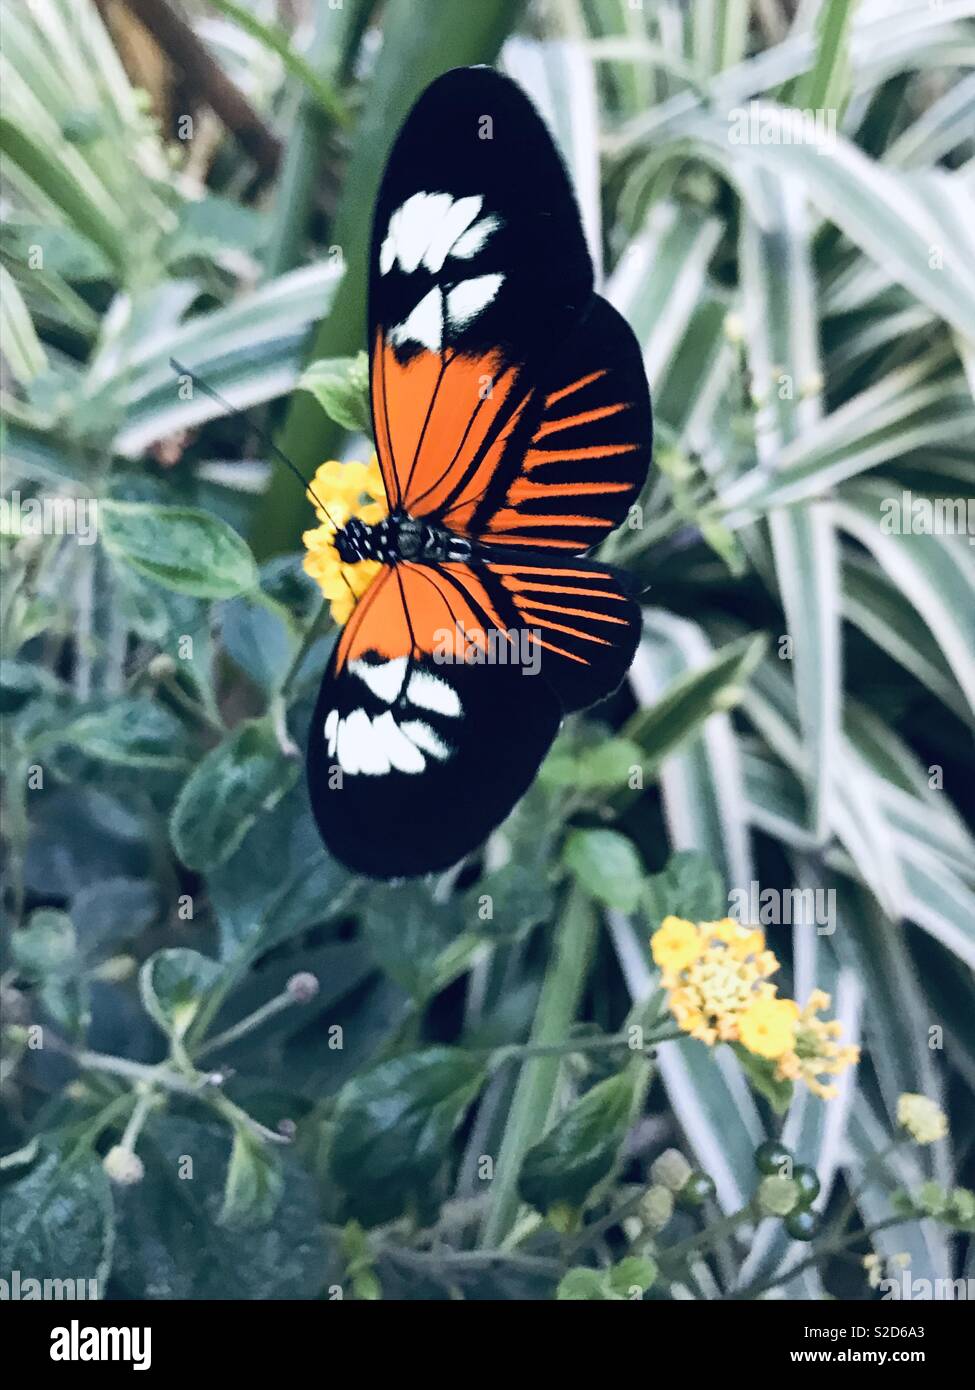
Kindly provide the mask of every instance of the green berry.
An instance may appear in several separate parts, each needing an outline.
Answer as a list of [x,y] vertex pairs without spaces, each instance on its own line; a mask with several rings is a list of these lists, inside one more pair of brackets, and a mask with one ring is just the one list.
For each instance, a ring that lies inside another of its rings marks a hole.
[[798,1165],[793,1172],[792,1179],[799,1189],[799,1195],[798,1204],[803,1207],[809,1207],[819,1194],[820,1190],[820,1183],[817,1173],[810,1165]]
[[768,1140],[761,1144],[755,1151],[754,1160],[759,1171],[767,1175],[791,1176],[794,1160],[793,1152],[776,1140]]
[[808,1241],[813,1239],[819,1230],[820,1220],[818,1214],[806,1208],[797,1208],[786,1217],[783,1224],[787,1232],[792,1239],[802,1241]]
[[699,1171],[693,1171],[681,1189],[679,1195],[679,1201],[683,1206],[697,1208],[715,1196],[715,1186],[713,1180],[706,1173]]

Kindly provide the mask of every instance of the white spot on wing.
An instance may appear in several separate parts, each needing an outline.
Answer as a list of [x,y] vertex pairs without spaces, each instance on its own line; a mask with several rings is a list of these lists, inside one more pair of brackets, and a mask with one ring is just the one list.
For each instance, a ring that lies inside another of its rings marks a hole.
[[458,717],[462,712],[461,704],[457,693],[449,683],[423,670],[417,670],[412,675],[407,687],[407,697],[414,705],[448,717]]
[[414,308],[404,322],[393,327],[387,336],[390,343],[397,346],[407,341],[416,341],[434,352],[440,352],[442,344],[443,312],[442,291],[436,285]]
[[349,664],[349,670],[365,683],[374,695],[388,704],[393,704],[400,694],[407,667],[408,659],[405,655],[379,664],[373,664],[360,660],[352,660]]
[[481,196],[460,198],[450,206],[439,224],[429,228],[429,241],[422,263],[431,272],[435,274],[441,270],[448,254],[455,254],[453,248],[480,211],[483,201]]
[[439,761],[443,761],[450,757],[451,750],[438,735],[430,725],[420,720],[412,720],[403,723],[401,727],[402,731],[413,743]]
[[324,726],[324,733],[327,744],[327,749],[329,757],[335,757],[339,717],[337,709],[332,709],[327,715]]
[[463,280],[447,293],[447,306],[448,316],[452,327],[463,327],[474,319],[495,297],[504,279],[503,274],[495,273]]
[[407,737],[396,723],[391,711],[387,711],[373,722],[372,727],[373,734],[391,766],[404,773],[418,773],[423,771],[426,765],[426,761],[416,744]]
[[488,238],[500,225],[500,220],[496,216],[490,215],[480,220],[471,227],[452,245],[449,254],[452,258],[470,259],[481,250]]
[[482,209],[483,197],[469,196],[454,200],[450,194],[419,192],[410,197],[392,213],[379,254],[380,273],[386,275],[397,261],[404,273],[414,273],[422,263],[433,275],[440,272],[448,255],[469,259],[483,246],[488,237],[501,223],[493,214],[470,226]]

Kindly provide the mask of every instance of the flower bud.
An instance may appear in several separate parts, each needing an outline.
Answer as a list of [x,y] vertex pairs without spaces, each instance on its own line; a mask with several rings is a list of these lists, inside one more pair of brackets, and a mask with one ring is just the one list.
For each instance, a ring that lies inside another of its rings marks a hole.
[[655,1232],[662,1231],[668,1224],[673,1214],[674,1200],[672,1192],[664,1186],[654,1185],[645,1194],[640,1203],[640,1214],[646,1227]]
[[651,1175],[655,1183],[669,1189],[672,1192],[679,1192],[691,1175],[692,1167],[677,1149],[667,1149],[651,1165]]
[[142,1160],[132,1151],[120,1145],[116,1145],[107,1153],[102,1162],[103,1168],[111,1181],[121,1186],[130,1186],[138,1183],[144,1178],[144,1166]]
[[777,1175],[770,1175],[763,1178],[758,1187],[756,1196],[760,1211],[767,1216],[784,1217],[794,1210],[799,1203],[800,1197],[799,1187],[792,1179]]
[[177,667],[176,662],[172,656],[166,653],[159,653],[150,660],[148,667],[148,673],[153,681],[162,681],[175,674]]
[[287,992],[294,1001],[301,1004],[309,1003],[319,993],[319,982],[316,976],[309,972],[299,972],[290,977],[287,983]]

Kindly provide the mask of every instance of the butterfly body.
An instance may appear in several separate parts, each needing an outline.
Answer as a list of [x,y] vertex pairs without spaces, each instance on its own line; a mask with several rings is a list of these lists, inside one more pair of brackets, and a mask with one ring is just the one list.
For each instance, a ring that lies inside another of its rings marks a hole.
[[571,187],[549,134],[526,96],[507,78],[482,68],[450,71],[427,88],[408,118],[390,156],[375,210],[369,286],[370,380],[374,432],[389,514],[370,525],[354,516],[334,537],[343,563],[379,562],[334,648],[308,736],[310,798],[325,845],[349,867],[380,878],[407,876],[447,867],[479,845],[528,787],[564,716],[609,695],[625,676],[639,637],[640,615],[623,576],[589,554],[617,526],[642,489],[651,456],[651,413],[641,353],[628,325],[594,290],[592,269]]
[[431,564],[470,559],[474,546],[469,539],[455,535],[448,529],[397,511],[373,526],[353,517],[336,535],[335,545],[343,562],[352,563],[371,559],[386,564],[394,564],[399,561],[412,561]]

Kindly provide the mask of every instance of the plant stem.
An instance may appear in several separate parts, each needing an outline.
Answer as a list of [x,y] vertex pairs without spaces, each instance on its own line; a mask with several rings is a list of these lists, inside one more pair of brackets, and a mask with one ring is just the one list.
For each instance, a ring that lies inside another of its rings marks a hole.
[[321,634],[323,620],[328,611],[329,604],[323,599],[318,609],[312,618],[296,651],[279,689],[278,698],[286,704],[296,677],[311,647]]
[[827,1242],[819,1246],[806,1258],[786,1271],[767,1280],[754,1283],[741,1290],[735,1290],[723,1297],[729,1300],[742,1300],[754,1298],[783,1282],[793,1278],[861,1240],[868,1240],[879,1231],[916,1219],[909,1215],[900,1215],[887,1218],[871,1227],[866,1227],[839,1240]]
[[620,1034],[595,1038],[581,1038],[560,1043],[546,1044],[512,1044],[484,1050],[489,1055],[492,1068],[509,1062],[538,1057],[560,1057],[578,1053],[583,1053],[622,1048],[634,1053],[638,1051],[644,1056],[660,1043],[679,1039],[687,1035],[678,1030],[670,1030],[664,1034],[647,1038],[642,1049],[633,1049],[626,1035]]
[[161,1064],[153,1065],[136,1062],[125,1058],[83,1050],[72,1053],[76,1062],[82,1069],[99,1071],[122,1077],[135,1082],[142,1082],[181,1094],[199,1095],[201,1082],[196,1084]]
[[[515,1220],[519,1203],[517,1183],[525,1152],[543,1133],[555,1090],[562,1056],[546,1054],[529,1058],[523,1065],[514,1094],[498,1158],[490,1208],[481,1233],[480,1247],[494,1248],[500,1246]],[[596,917],[590,902],[577,886],[569,891],[561,921],[556,927],[550,957],[534,1019],[530,1046],[548,1049],[554,1044],[563,1045],[575,1017],[586,976],[596,927]]]
[[206,1041],[196,1051],[196,1056],[200,1057],[219,1048],[227,1046],[253,1031],[267,1021],[296,1003],[295,999],[286,991],[281,992],[242,1020]]

